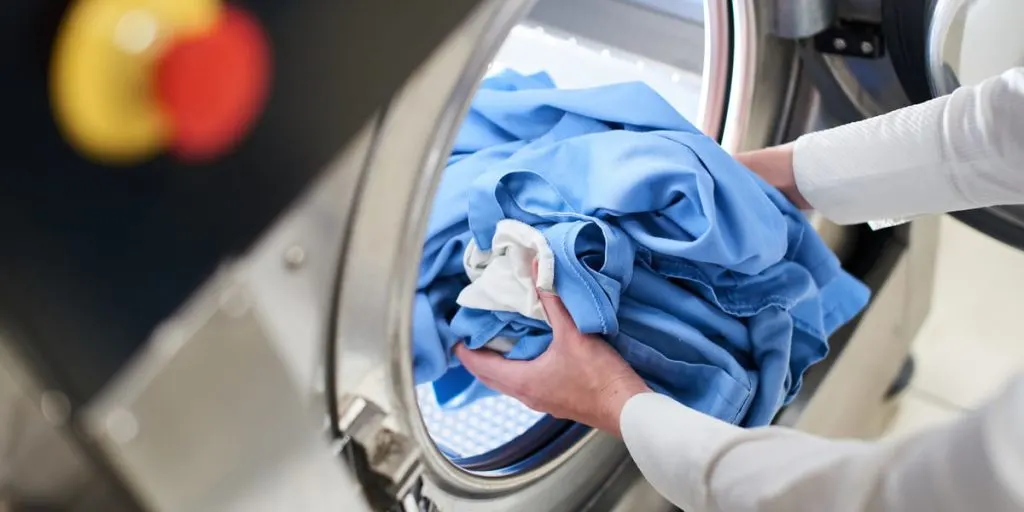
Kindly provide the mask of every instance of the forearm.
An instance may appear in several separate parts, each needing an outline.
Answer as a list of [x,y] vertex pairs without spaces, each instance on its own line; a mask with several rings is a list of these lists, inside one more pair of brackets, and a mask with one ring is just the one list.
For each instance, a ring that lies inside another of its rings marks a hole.
[[1018,433],[1024,413],[1011,412],[1024,403],[1024,380],[991,406],[956,423],[907,440],[876,443],[828,440],[778,427],[745,430],[700,415],[664,397],[648,394],[635,397],[623,409],[622,435],[640,469],[656,489],[685,511],[833,511],[946,510],[1020,510],[1024,502],[1024,455]]
[[792,147],[792,170],[795,187],[810,206],[837,223],[854,223],[877,219],[896,218],[969,209],[1002,204],[1024,204],[1024,70],[1016,69],[972,87],[961,88],[951,95],[859,122],[802,136]]

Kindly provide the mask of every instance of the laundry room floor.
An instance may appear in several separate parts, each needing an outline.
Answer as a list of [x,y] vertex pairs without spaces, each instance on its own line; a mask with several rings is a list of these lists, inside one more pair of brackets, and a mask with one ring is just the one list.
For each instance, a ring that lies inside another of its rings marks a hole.
[[899,436],[949,421],[984,403],[1003,387],[1015,373],[1024,371],[1024,252],[990,238],[949,217],[944,217],[941,222],[934,293],[931,311],[915,340],[912,350],[916,361],[916,371],[909,388],[901,398],[898,411],[889,428],[888,435]]

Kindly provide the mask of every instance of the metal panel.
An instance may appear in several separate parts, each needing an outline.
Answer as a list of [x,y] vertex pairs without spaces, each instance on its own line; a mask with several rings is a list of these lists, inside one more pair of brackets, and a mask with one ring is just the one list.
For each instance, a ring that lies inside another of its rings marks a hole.
[[325,433],[315,425],[301,396],[253,308],[253,297],[243,285],[235,284],[232,271],[224,272],[188,310],[162,330],[138,360],[85,414],[84,427],[93,435],[128,484],[149,510],[192,511],[366,510],[357,481],[330,450]]
[[624,2],[642,6],[655,11],[686,20],[701,23],[704,19],[704,2],[701,0],[618,0]]
[[86,424],[134,492],[153,510],[257,510],[355,508],[363,503],[359,485],[334,456],[323,424],[327,413],[323,370],[337,269],[349,213],[377,126],[370,122],[328,170],[312,192],[268,232],[249,254],[222,270],[183,310],[163,324],[146,348],[87,413]]
[[771,12],[773,16],[772,25],[772,33],[780,37],[795,39],[810,37],[824,30],[832,24],[836,15],[836,4],[838,0],[772,0]]
[[137,506],[130,497],[119,489],[109,473],[96,466],[79,444],[70,422],[73,412],[67,399],[59,390],[41,389],[12,347],[12,333],[0,333],[0,510],[60,510],[69,512],[100,510],[112,512],[137,510]]
[[700,22],[669,15],[637,5],[616,0],[542,0],[528,16],[531,21],[575,34],[581,37],[699,74],[703,67],[704,30]]

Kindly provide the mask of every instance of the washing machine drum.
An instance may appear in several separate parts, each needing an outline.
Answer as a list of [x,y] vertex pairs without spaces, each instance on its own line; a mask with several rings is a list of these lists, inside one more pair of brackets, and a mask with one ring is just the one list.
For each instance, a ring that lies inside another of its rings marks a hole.
[[[880,35],[885,50],[868,59],[834,51],[836,31],[822,34],[814,44],[806,44],[819,50],[826,49],[827,56],[812,50],[803,54],[825,97],[840,111],[846,110],[844,122],[875,115],[909,104],[920,103],[950,93],[961,85],[972,85],[1011,68],[1024,65],[1024,39],[1015,28],[1024,22],[1024,12],[1014,0],[874,0],[867,2],[846,2],[848,19],[839,21],[840,25],[850,22],[864,32]],[[998,206],[990,208],[954,213],[953,216],[984,233],[1013,246],[1024,249],[1024,206]]]
[[[168,2],[79,0],[55,4],[19,3],[6,33],[20,40],[1,49],[12,53],[3,101],[29,142],[5,146],[0,184],[0,221],[5,237],[0,284],[0,348],[15,348],[33,381],[66,411],[53,426],[74,425],[73,438],[88,446],[79,459],[104,456],[97,474],[115,475],[143,507],[161,510],[258,510],[274,502],[284,509],[439,508],[443,510],[571,510],[581,508],[622,473],[627,456],[622,443],[578,425],[541,415],[499,396],[453,413],[440,408],[413,384],[410,320],[426,221],[439,177],[472,96],[489,67],[549,72],[560,86],[575,87],[613,81],[644,79],[731,152],[771,144],[796,62],[795,49],[758,31],[770,3],[751,0],[664,2],[488,0],[447,2],[443,12],[419,8],[389,16],[374,2]],[[673,42],[645,48],[635,32],[649,29]],[[395,20],[369,34],[355,19]],[[586,79],[559,71],[588,66],[595,71]],[[416,48],[392,51],[405,32]],[[361,79],[383,84],[379,90],[356,87]]]

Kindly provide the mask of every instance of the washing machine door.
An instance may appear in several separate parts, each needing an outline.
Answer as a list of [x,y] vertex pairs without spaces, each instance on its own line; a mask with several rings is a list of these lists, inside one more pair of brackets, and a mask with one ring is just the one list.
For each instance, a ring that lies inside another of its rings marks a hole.
[[[1012,0],[848,0],[840,3],[838,26],[804,43],[803,55],[809,71],[815,78],[825,97],[842,122],[848,122],[948,94],[961,85],[972,85],[1006,70],[1024,64],[1024,40],[1014,28],[1024,21],[1024,11]],[[990,208],[952,213],[954,217],[986,234],[1018,248],[1024,248],[1024,208],[1017,206],[998,206]],[[869,55],[855,55],[858,41],[880,42],[882,50]]]
[[[49,68],[65,78],[96,79],[89,89],[119,106],[104,84],[119,84],[118,66],[77,66],[77,58],[51,60],[50,55],[76,55],[83,31],[94,35],[95,62],[109,64],[159,39],[150,18],[132,2],[13,3],[2,49],[12,52],[9,94],[0,99],[29,143],[4,146],[0,225],[12,250],[0,255],[0,362],[31,368],[26,403],[39,404],[43,427],[57,430],[76,447],[76,487],[60,494],[76,500],[92,476],[116,483],[129,505],[152,510],[444,510],[570,510],[603,506],[598,494],[620,475],[633,475],[622,443],[581,426],[539,415],[501,397],[455,417],[431,405],[413,383],[411,343],[412,307],[426,220],[457,129],[482,76],[491,65],[526,66],[523,56],[601,62],[609,81],[646,80],[731,152],[773,143],[794,75],[794,44],[767,35],[769,3],[752,0],[708,0],[679,11],[677,2],[598,0],[507,0],[452,1],[452,12],[420,7],[388,17],[375,2],[233,2],[261,21],[275,60],[268,102],[250,133],[218,160],[185,164],[157,150],[131,165],[90,139],[75,139],[77,121],[61,115],[67,98],[51,90]],[[81,114],[102,110],[69,80],[57,79]],[[401,39],[405,31],[417,46],[398,55],[383,35]],[[375,18],[397,22],[368,31],[353,21]],[[124,97],[135,100],[146,82],[140,78]],[[430,36],[453,25],[436,50]],[[6,478],[0,478],[4,490],[26,488]],[[565,85],[587,85],[566,74]],[[588,30],[568,20],[592,20]],[[363,79],[380,87],[355,87]],[[109,32],[91,32],[94,21]],[[394,95],[389,80],[402,84]]]
[[[456,131],[480,80],[490,66],[549,71],[555,81],[568,86],[595,85],[567,72],[558,62],[604,70],[606,81],[645,80],[731,151],[764,146],[773,141],[793,72],[795,47],[760,30],[769,18],[766,3],[752,0],[708,0],[698,18],[643,2],[553,0],[536,4],[526,0],[488,0],[419,69],[373,124],[371,149],[346,230],[332,329],[334,333],[327,372],[333,432],[357,467],[372,499],[430,503],[442,510],[574,510],[584,507],[628,461],[620,441],[579,425],[538,414],[505,396],[486,399],[452,413],[437,406],[428,391],[418,390],[413,377],[412,342],[413,305],[426,220]],[[659,26],[664,37],[685,41],[659,58],[642,54],[640,40],[660,32],[649,27]],[[701,69],[687,69],[672,60],[673,53],[680,62],[701,54]]]

